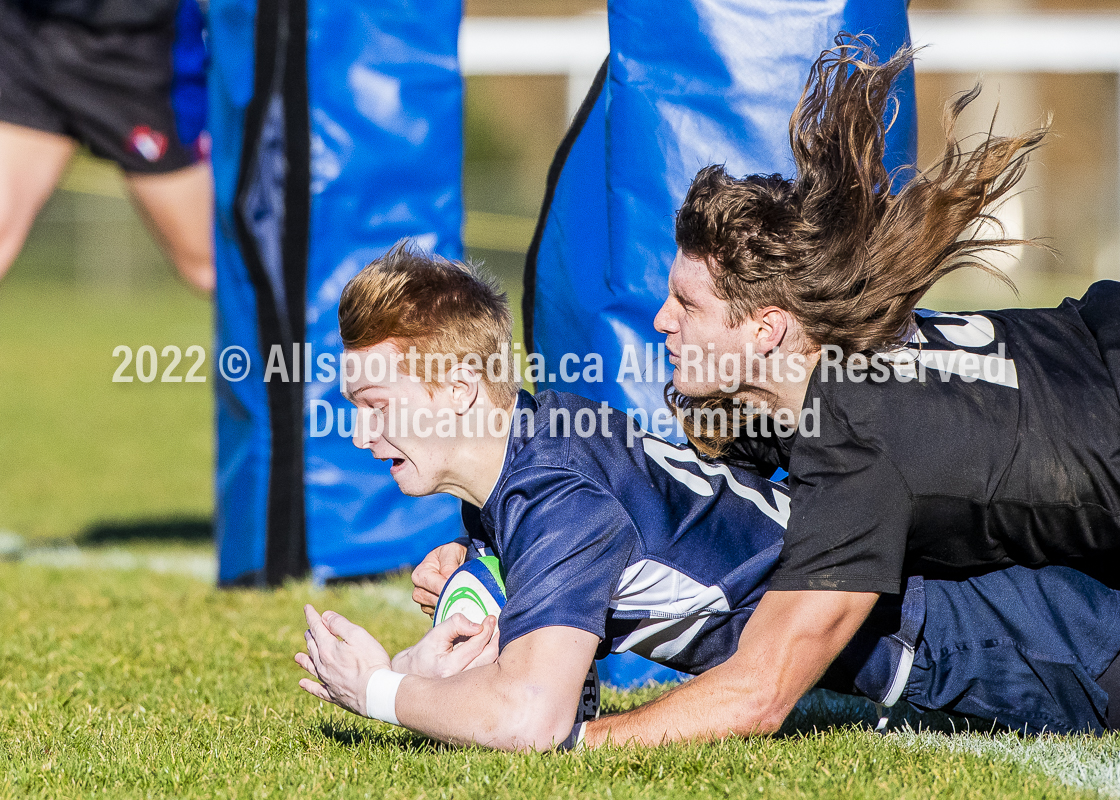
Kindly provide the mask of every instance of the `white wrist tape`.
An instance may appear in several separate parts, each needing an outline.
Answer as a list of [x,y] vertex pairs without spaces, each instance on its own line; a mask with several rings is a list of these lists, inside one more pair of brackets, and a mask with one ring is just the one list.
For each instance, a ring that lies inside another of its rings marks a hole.
[[371,675],[366,687],[366,717],[375,719],[395,725],[399,725],[395,710],[396,697],[400,684],[407,675],[403,673],[394,672],[389,669],[378,669]]

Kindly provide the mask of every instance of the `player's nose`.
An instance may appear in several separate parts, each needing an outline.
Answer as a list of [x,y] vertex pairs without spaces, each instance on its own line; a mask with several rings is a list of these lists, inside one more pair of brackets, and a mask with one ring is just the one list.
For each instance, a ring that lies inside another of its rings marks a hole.
[[371,449],[381,439],[383,424],[383,417],[372,409],[362,408],[358,412],[352,440],[354,445],[360,449]]
[[677,329],[673,298],[669,297],[665,301],[655,316],[653,323],[655,328],[659,333],[666,334],[675,333]]

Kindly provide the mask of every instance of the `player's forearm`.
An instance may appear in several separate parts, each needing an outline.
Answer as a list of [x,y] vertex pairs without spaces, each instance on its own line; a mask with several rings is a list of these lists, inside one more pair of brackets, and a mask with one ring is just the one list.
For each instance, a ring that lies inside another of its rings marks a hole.
[[762,671],[742,672],[737,665],[726,662],[651,702],[630,712],[603,717],[587,724],[583,745],[593,747],[607,742],[653,746],[672,741],[703,741],[733,736],[762,735],[776,732],[800,696],[782,695]]
[[703,740],[736,735],[742,736],[775,733],[798,700],[815,684],[866,618],[878,596],[870,593],[804,592],[767,592],[743,630],[737,650],[727,661],[644,707],[622,715],[607,717],[587,725],[584,746],[596,746],[608,738],[617,744],[630,742],[651,745],[674,740]]
[[491,664],[446,678],[434,679],[410,675],[401,683],[396,700],[396,714],[400,724],[436,739],[456,744],[477,744],[504,750],[547,750],[567,737],[572,727],[571,717],[558,712],[551,687],[527,681],[505,679],[498,664]]

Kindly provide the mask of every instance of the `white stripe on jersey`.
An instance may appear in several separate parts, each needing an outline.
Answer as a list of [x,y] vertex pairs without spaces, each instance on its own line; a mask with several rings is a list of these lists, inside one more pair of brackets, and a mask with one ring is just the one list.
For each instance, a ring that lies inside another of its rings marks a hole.
[[985,382],[1018,389],[1018,379],[1014,360],[995,355],[981,354],[960,350],[940,350],[905,348],[881,354],[883,359],[891,364],[898,378],[905,382],[919,378],[916,363],[921,363],[925,369],[925,381],[938,377],[943,381],[950,375],[957,375],[969,381],[981,380]]
[[612,652],[632,651],[656,662],[671,658],[689,646],[711,614],[728,612],[730,607],[727,597],[719,586],[705,586],[670,566],[654,561],[645,559],[626,567],[612,597],[609,607],[620,612],[641,612],[649,615]]
[[[943,382],[950,375],[957,375],[969,381],[979,380],[1018,389],[1017,371],[1013,359],[1004,357],[1002,342],[999,355],[975,353],[959,349],[931,349],[925,346],[930,341],[918,327],[908,343],[917,347],[907,347],[883,354],[900,380],[909,381],[918,377],[917,362],[928,370],[938,370]],[[918,309],[914,313],[923,319],[943,321],[947,324],[933,324],[934,328],[950,343],[962,348],[984,349],[996,343],[996,330],[992,320],[980,314],[961,315]]]
[[673,477],[695,493],[701,496],[709,497],[714,495],[714,490],[708,481],[687,470],[670,464],[669,460],[696,465],[700,471],[709,476],[723,475],[729,489],[736,494],[752,502],[760,511],[783,527],[787,527],[790,511],[789,497],[781,491],[772,491],[774,502],[773,507],[760,492],[739,482],[725,463],[711,463],[701,460],[695,452],[685,447],[677,447],[653,436],[647,435],[642,438],[643,447],[647,455]]

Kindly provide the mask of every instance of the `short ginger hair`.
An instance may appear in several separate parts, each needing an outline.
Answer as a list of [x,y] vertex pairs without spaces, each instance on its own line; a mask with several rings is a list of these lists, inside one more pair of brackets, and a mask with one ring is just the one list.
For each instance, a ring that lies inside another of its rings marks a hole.
[[[495,279],[471,262],[454,261],[415,251],[403,240],[386,254],[370,263],[348,282],[342,293],[339,308],[339,329],[345,348],[358,351],[391,340],[403,354],[413,346],[422,358],[417,366],[430,391],[441,382],[444,366],[439,368],[437,377],[432,375],[431,364],[461,363],[475,360],[490,398],[499,407],[511,406],[520,387],[520,377],[511,366],[512,319],[507,296]],[[502,370],[487,370],[492,355],[506,353]]]

